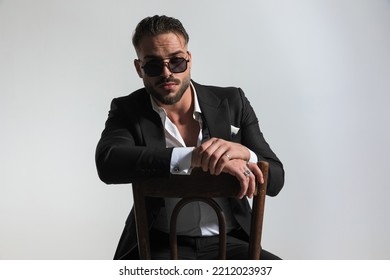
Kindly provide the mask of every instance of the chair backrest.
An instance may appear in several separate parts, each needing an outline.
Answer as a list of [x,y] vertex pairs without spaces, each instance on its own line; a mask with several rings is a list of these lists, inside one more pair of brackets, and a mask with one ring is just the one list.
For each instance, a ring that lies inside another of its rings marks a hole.
[[[222,212],[218,205],[212,198],[221,197],[236,197],[240,190],[240,186],[236,178],[228,174],[223,174],[216,176],[204,172],[200,169],[194,169],[190,175],[173,175],[167,178],[154,178],[137,181],[132,184],[134,201],[134,207],[137,231],[139,254],[141,259],[151,259],[149,235],[149,228],[148,224],[145,200],[146,197],[177,198],[183,198],[175,208],[171,218],[171,232],[170,236],[171,248],[171,258],[177,259],[176,231],[176,219],[179,212],[185,204],[195,200],[200,200],[207,203],[216,211],[219,222],[220,236],[220,258],[223,258],[226,251],[226,223]],[[268,162],[260,161],[258,165],[262,172],[264,177],[264,184],[257,184],[252,206],[251,231],[249,239],[249,259],[259,259],[261,251],[261,240],[265,200],[266,190],[268,175]]]

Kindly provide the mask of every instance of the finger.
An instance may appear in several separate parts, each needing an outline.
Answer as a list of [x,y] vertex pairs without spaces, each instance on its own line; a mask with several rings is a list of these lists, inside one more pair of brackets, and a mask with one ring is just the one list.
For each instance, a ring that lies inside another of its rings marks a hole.
[[215,168],[217,163],[223,154],[226,148],[225,145],[225,141],[221,139],[215,138],[213,138],[214,141],[207,148],[202,154],[202,160],[201,164],[202,168],[204,171],[208,171],[212,174],[216,173],[215,172]]
[[260,169],[257,165],[256,163],[248,163],[248,167],[251,171],[256,177],[257,181],[261,184],[265,183],[264,182],[264,178],[263,174]]
[[248,186],[247,190],[246,195],[248,198],[252,198],[254,194],[256,185],[256,179],[253,173],[252,172],[250,176],[248,176]]
[[242,174],[243,175],[239,175],[239,174],[235,177],[239,180],[241,188],[241,189],[238,195],[239,199],[241,199],[246,195],[248,187],[248,180],[246,176]]
[[209,165],[210,173],[212,174],[219,175],[221,172],[224,165],[230,160],[230,156],[227,152],[226,147],[225,145],[220,145],[214,152],[211,156],[209,161]]
[[248,167],[246,163],[244,169],[243,173],[247,180],[247,187],[245,195],[250,198],[252,198],[255,190],[255,176]]
[[[198,147],[194,150],[196,150],[196,159],[193,161],[194,163],[197,167],[201,167],[203,169],[202,165],[202,161],[204,156],[205,151],[215,142],[216,138],[211,138],[204,142]],[[208,170],[203,170],[206,171]]]
[[254,182],[255,178],[252,172],[245,166],[242,170],[241,168],[241,177],[240,175],[241,180],[240,185],[241,183],[241,191],[239,195],[240,199],[241,199],[246,195],[251,198],[253,195],[255,188],[255,184]]
[[214,140],[216,141],[211,142],[211,144],[207,143],[209,144],[207,148],[201,153],[201,166],[204,172],[205,170],[205,172],[209,171],[209,167],[211,158],[214,153],[218,148],[218,139]]
[[218,161],[215,167],[215,175],[217,175],[221,174],[222,171],[228,162],[232,159],[228,151],[225,151],[221,156]]
[[261,171],[260,169],[259,173],[256,178],[257,178],[257,179],[260,184],[264,184],[264,177],[262,172]]

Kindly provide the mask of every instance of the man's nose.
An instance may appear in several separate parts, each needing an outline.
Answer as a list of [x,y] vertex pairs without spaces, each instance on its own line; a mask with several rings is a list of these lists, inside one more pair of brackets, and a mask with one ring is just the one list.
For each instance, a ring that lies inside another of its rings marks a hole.
[[169,68],[168,63],[169,62],[164,62],[163,65],[163,69],[161,75],[161,76],[166,77],[168,77],[172,75],[172,73]]

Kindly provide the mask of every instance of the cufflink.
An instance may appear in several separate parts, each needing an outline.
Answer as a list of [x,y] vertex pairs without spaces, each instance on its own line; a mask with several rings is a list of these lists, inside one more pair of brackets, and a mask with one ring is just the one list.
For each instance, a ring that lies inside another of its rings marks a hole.
[[173,169],[174,172],[179,172],[180,171],[180,167],[179,166],[175,166]]

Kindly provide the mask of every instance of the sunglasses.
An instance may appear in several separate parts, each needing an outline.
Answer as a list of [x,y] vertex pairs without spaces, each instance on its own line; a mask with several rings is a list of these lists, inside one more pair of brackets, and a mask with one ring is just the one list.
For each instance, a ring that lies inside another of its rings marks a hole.
[[146,74],[150,77],[160,76],[163,72],[165,66],[168,68],[171,73],[181,73],[187,70],[187,65],[189,61],[189,60],[186,59],[181,57],[171,57],[168,62],[163,61],[165,60],[159,59],[153,59],[147,62],[142,66],[141,66]]

